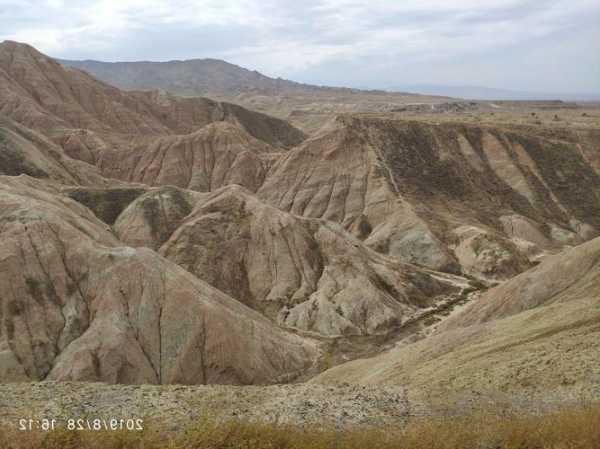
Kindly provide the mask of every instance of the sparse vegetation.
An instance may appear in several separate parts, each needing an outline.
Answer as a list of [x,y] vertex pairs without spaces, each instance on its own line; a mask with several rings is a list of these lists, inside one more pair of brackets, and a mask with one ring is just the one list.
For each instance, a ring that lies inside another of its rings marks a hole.
[[337,430],[333,428],[298,427],[280,424],[256,423],[234,420],[222,423],[209,419],[204,419],[182,432],[164,431],[158,425],[140,432],[119,431],[115,432],[70,432],[62,429],[51,432],[22,432],[6,427],[0,429],[0,447],[7,449],[330,449],[361,449],[365,448],[394,449],[589,449],[600,448],[600,406],[595,405],[561,411],[541,416],[504,416],[495,414],[437,419],[429,418],[414,419],[406,427],[394,429],[356,428],[352,430]]
[[121,212],[133,201],[139,196],[144,193],[144,189],[138,188],[116,188],[104,190],[81,188],[76,188],[67,193],[70,198],[78,202],[91,209],[97,217],[106,223],[112,225]]

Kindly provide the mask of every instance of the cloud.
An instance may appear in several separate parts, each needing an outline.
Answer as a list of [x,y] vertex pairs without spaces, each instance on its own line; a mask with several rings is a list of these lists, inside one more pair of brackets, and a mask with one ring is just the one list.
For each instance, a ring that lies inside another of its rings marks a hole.
[[[228,0],[102,0],[98,1],[30,0],[0,0],[0,38],[25,41],[54,56],[77,59],[132,60],[162,60],[207,57],[222,58],[272,75],[330,84],[381,87],[402,83],[439,82],[440,78],[452,83],[492,83],[496,86],[526,89],[537,85],[531,81],[547,75],[547,88],[575,90],[600,89],[600,78],[594,79],[600,60],[600,40],[594,40],[600,19],[600,3],[596,0],[379,0]],[[583,64],[569,72],[568,83],[548,74],[547,69],[561,63],[574,65],[578,53]],[[537,73],[521,73],[524,66]],[[505,79],[497,74],[499,69],[507,73]]]

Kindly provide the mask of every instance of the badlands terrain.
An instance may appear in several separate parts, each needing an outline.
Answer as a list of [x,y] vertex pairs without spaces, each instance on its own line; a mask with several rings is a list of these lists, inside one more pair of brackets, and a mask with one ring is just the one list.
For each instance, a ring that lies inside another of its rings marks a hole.
[[285,119],[304,130],[317,130],[331,113],[350,112],[387,112],[411,102],[417,102],[423,104],[437,104],[449,98],[398,92],[391,93],[375,90],[368,91],[355,89],[308,85],[279,78],[275,79],[221,60],[211,59],[197,59],[184,61],[154,62],[145,61],[108,63],[97,61],[59,61],[65,65],[86,71],[100,80],[125,90],[151,90],[160,89],[180,96],[191,97],[203,96],[219,100],[233,102],[255,110]]
[[600,106],[557,102],[477,102],[406,94],[323,88],[276,80],[216,61],[145,66],[52,60],[26,44],[7,41],[0,44],[0,383],[0,420],[10,421],[28,405],[34,415],[48,408],[64,412],[110,414],[116,406],[137,415],[154,406],[176,424],[205,410],[296,422],[358,423],[400,421],[412,414],[454,413],[491,403],[528,409],[600,399]]

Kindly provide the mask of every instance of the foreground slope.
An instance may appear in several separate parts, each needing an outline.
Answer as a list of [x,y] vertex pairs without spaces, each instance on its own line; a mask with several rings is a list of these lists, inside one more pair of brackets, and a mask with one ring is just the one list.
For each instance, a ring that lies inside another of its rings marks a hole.
[[591,241],[551,257],[537,267],[522,274],[483,294],[481,299],[469,307],[462,313],[445,322],[442,328],[446,329],[459,328],[512,316],[524,311],[552,304],[560,304],[588,298],[593,299],[600,299],[600,237]]
[[577,397],[596,398],[600,387],[600,341],[597,334],[600,329],[600,238],[589,242],[546,260],[533,270],[520,275],[500,286],[490,290],[476,302],[441,325],[435,334],[415,343],[400,346],[385,354],[371,359],[359,360],[338,366],[317,377],[316,382],[355,382],[369,384],[404,385],[415,391],[415,395],[453,398],[484,394],[492,400],[503,395],[519,396],[524,400],[532,396],[542,397],[549,401]]
[[112,383],[170,383],[199,384],[214,383],[257,384],[281,381],[298,375],[311,366],[318,351],[313,343],[282,331],[265,318],[149,250],[123,247],[107,226],[101,222],[86,208],[59,194],[55,188],[32,178],[20,176],[0,178],[0,287],[4,293],[0,300],[0,377],[1,381],[50,379],[57,380],[100,381]]

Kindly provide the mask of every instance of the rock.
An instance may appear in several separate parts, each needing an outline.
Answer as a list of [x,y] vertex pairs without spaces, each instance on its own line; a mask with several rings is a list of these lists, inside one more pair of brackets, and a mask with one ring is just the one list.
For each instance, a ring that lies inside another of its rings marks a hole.
[[265,143],[253,137],[238,126],[221,122],[208,125],[191,134],[155,138],[150,141],[141,139],[133,148],[125,152],[120,149],[105,152],[100,157],[99,163],[105,176],[141,183],[153,186],[170,185],[202,192],[210,191],[229,184],[239,184],[253,191],[257,190],[262,183],[270,164],[267,156],[275,150]]
[[[397,327],[419,309],[435,304],[437,299],[460,290],[452,281],[430,276],[428,272],[373,252],[347,233],[338,225],[320,220],[298,217],[263,203],[249,192],[239,187],[230,186],[198,198],[190,214],[181,221],[175,219],[173,226],[179,226],[159,250],[161,254],[212,285],[286,325],[327,335],[368,334],[386,333]],[[119,218],[119,235],[128,235],[131,240],[137,229],[124,227],[125,219]],[[144,213],[137,208],[136,217],[126,218],[132,223],[140,222]]]
[[523,253],[535,251],[533,249],[529,249],[524,245],[520,247],[515,242],[507,240],[497,233],[488,232],[472,226],[464,226],[453,230],[459,242],[454,250],[456,257],[466,274],[482,279],[493,280],[503,280],[508,279],[532,267],[528,259]]
[[88,209],[61,195],[52,187],[30,178],[2,178],[0,182],[0,254],[0,287],[4,293],[0,300],[2,315],[0,338],[0,358],[4,361],[1,380],[42,379],[90,381],[117,383],[212,383],[255,384],[272,383],[293,378],[311,366],[317,355],[317,346],[311,341],[285,332],[257,313],[208,285],[150,250],[124,247]]
[[[486,272],[503,273],[504,278],[529,267],[522,259],[528,254],[545,251],[554,252],[577,241],[577,232],[588,237],[597,236],[600,229],[600,206],[595,193],[600,185],[598,173],[581,155],[575,144],[500,128],[496,129],[452,123],[435,124],[357,115],[342,116],[298,147],[283,155],[274,165],[258,193],[261,198],[279,208],[302,216],[325,219],[339,223],[377,251],[434,269],[455,273],[472,271],[470,267],[460,264],[453,252],[462,229],[472,227],[493,238],[496,254],[486,258]],[[561,173],[556,173],[555,166],[563,167]],[[507,217],[518,217],[518,223]]]

